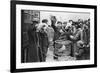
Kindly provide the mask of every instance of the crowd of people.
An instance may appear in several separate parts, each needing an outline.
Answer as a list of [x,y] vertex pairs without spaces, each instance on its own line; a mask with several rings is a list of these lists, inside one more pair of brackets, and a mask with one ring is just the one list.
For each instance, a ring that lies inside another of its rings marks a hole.
[[77,61],[78,60],[85,60],[90,58],[90,19],[86,20],[79,19],[76,21],[71,20],[62,22],[63,21],[58,21],[56,17],[57,16],[52,16],[51,15],[50,20],[51,23],[47,23],[49,22],[47,19],[43,19],[41,23],[38,21],[34,20],[31,22],[33,22],[30,26],[30,28],[27,33],[28,33],[29,43],[29,51],[28,49],[29,54],[28,58],[28,62],[45,62],[46,60],[48,50],[51,50],[53,53],[53,58],[54,60],[58,60],[58,58],[64,55],[71,56],[71,57],[75,57]]

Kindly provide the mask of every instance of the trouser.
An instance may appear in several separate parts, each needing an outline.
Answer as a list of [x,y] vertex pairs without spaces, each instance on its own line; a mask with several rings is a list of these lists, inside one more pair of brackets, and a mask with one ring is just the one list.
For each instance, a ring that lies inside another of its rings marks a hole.
[[40,62],[39,55],[39,50],[37,46],[37,45],[30,44],[28,50],[28,62]]
[[43,47],[42,50],[42,58],[43,56],[42,61],[45,62],[46,61],[47,51],[48,51],[48,47]]

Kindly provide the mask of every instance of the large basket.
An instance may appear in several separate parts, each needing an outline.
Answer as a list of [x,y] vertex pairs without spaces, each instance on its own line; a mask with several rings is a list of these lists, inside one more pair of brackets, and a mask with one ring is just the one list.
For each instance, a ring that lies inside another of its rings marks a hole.
[[71,53],[71,41],[67,40],[56,40],[55,43],[55,54],[61,56],[66,55],[70,55]]

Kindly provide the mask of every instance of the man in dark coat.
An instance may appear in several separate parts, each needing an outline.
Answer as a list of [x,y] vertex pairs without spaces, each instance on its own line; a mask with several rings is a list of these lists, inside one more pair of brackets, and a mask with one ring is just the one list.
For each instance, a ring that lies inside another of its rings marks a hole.
[[37,46],[38,42],[38,38],[35,25],[39,22],[35,21],[33,21],[33,24],[30,25],[28,32],[29,42],[28,55],[28,62],[40,62],[39,53],[38,44]]
[[41,57],[43,58],[41,58],[43,63],[44,61],[45,63],[47,54],[49,44],[48,37],[48,36],[45,30],[48,20],[47,19],[43,19],[45,20],[42,20],[42,25],[43,25],[40,30],[39,33],[40,40],[41,52]]
[[42,60],[40,61],[45,62],[46,60],[46,59],[48,48],[48,38],[46,33],[43,29],[40,33],[39,31],[40,37],[40,43],[41,51],[41,55],[42,59],[41,57]]

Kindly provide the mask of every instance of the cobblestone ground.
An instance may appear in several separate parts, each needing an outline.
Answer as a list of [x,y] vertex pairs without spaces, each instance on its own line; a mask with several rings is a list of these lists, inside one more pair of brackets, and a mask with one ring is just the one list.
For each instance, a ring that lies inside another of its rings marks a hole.
[[53,50],[48,50],[46,60],[46,62],[50,62],[59,61],[65,61],[72,60],[70,61],[75,60],[76,60],[76,58],[69,56],[64,56],[58,57],[58,60],[54,60],[53,57]]

